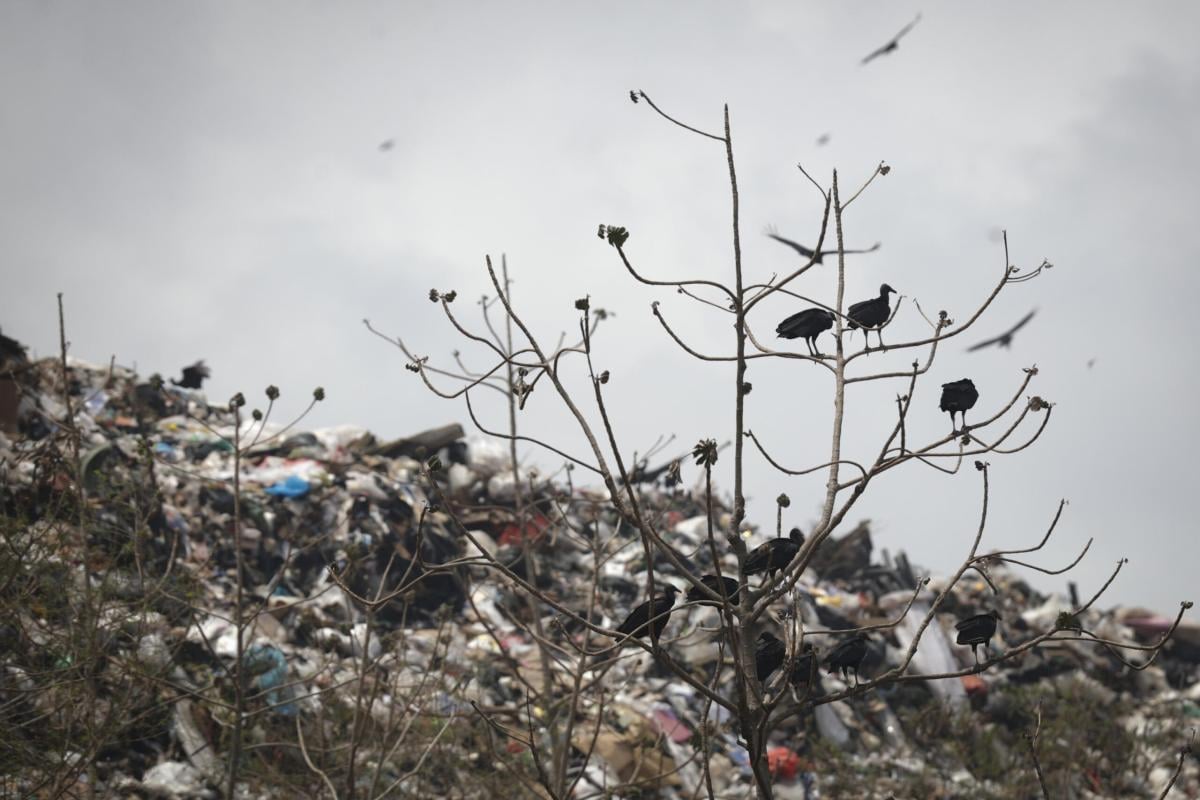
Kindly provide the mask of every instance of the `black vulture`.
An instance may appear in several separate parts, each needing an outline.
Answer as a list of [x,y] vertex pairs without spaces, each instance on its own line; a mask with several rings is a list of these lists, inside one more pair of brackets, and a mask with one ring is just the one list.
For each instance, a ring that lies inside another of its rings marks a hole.
[[804,684],[811,685],[816,683],[818,662],[816,651],[812,645],[806,643],[802,646],[801,650],[796,656],[789,678],[790,682],[794,685]]
[[[732,606],[738,604],[739,586],[738,581],[731,577],[724,576],[720,578],[715,575],[705,575],[700,578],[700,582],[719,596],[721,595],[721,584],[724,584],[725,595]],[[716,606],[720,605],[719,601],[712,600],[699,587],[691,587],[686,596],[687,601]]]
[[210,370],[205,364],[203,358],[193,364],[182,369],[182,380],[171,379],[172,384],[187,389],[201,389],[203,380],[210,376]]
[[669,616],[674,605],[678,590],[674,585],[667,583],[658,584],[662,594],[649,601],[642,603],[633,610],[617,629],[618,633],[624,636],[633,636],[644,639],[649,635],[656,642],[669,621]]
[[784,663],[786,656],[786,647],[783,641],[768,632],[762,632],[756,642],[755,652],[756,673],[759,683],[765,683],[767,678]]
[[986,613],[976,615],[956,623],[956,630],[958,631],[957,644],[964,645],[971,645],[977,666],[979,662],[977,648],[981,644],[987,647],[996,630],[1000,616],[994,609]]
[[899,40],[909,32],[917,23],[922,18],[919,12],[915,19],[902,29],[889,41],[884,45],[878,48],[862,59],[863,66],[876,58],[890,53],[898,49]]
[[972,381],[965,378],[960,380],[943,384],[940,405],[940,409],[950,413],[952,418],[952,428],[954,428],[955,420],[953,416],[957,413],[962,413],[962,429],[966,431],[965,412],[970,409],[976,404],[979,395]]
[[[897,291],[885,283],[881,285],[878,297],[852,304],[847,311],[848,327],[851,331],[860,327],[864,330],[865,347],[869,349],[869,329],[877,328],[887,321],[890,315],[888,293],[893,293]],[[877,330],[881,348],[882,344],[881,330]]]
[[749,553],[744,563],[744,574],[751,575],[767,572],[769,579],[774,579],[775,572],[786,567],[795,556],[804,542],[804,537],[799,528],[792,528],[787,538],[774,538],[759,546]]
[[777,325],[777,335],[782,338],[789,339],[804,338],[812,356],[821,356],[820,352],[816,345],[816,339],[820,333],[834,327],[834,315],[826,309],[820,308],[809,308],[788,317]]
[[840,671],[844,680],[848,680],[847,673],[853,671],[855,678],[855,685],[858,685],[858,669],[867,653],[867,637],[860,633],[842,641],[830,651],[823,661],[829,675]]
[[999,335],[978,343],[968,348],[968,352],[976,351],[992,345],[996,345],[1006,348],[1010,347],[1014,334],[1027,324],[1036,315],[1036,309],[1027,314],[1015,325],[1007,331]]
[[[837,249],[831,250],[815,251],[792,240],[780,236],[772,232],[766,232],[769,237],[793,249],[804,258],[810,259],[816,264],[822,264],[824,256],[837,254]],[[857,250],[844,250],[843,254],[860,254],[874,252],[882,246],[878,242],[870,248]]]

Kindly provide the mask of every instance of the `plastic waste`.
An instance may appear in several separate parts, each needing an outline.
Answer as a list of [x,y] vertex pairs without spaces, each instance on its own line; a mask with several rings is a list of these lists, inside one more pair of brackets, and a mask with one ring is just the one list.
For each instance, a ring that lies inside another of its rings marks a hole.
[[768,765],[769,770],[776,780],[788,782],[795,780],[800,768],[801,760],[796,752],[787,747],[781,746],[776,746],[768,749],[767,753]]
[[292,696],[291,687],[285,687],[281,689],[287,680],[288,668],[287,658],[279,648],[272,644],[256,643],[247,650],[244,659],[246,672],[256,676],[254,682],[257,688],[266,691],[266,700],[277,712],[286,716],[293,716],[299,711],[293,702],[289,702]]
[[205,800],[218,797],[217,792],[209,789],[203,776],[198,769],[187,763],[174,761],[166,761],[151,767],[143,776],[141,788],[155,796],[166,798],[201,798]]
[[308,481],[301,477],[295,475],[291,475],[267,488],[266,493],[274,496],[290,498],[299,498],[307,495],[311,487]]
[[[950,648],[950,644],[940,625],[931,624],[924,630],[910,666],[911,670],[919,674],[937,674],[957,671],[960,667]],[[910,612],[895,629],[896,637],[900,644],[900,652],[905,653],[918,633],[921,623],[930,608],[923,600],[913,604]],[[966,692],[961,681],[950,678],[930,681],[926,684],[937,696],[958,710],[966,706]]]

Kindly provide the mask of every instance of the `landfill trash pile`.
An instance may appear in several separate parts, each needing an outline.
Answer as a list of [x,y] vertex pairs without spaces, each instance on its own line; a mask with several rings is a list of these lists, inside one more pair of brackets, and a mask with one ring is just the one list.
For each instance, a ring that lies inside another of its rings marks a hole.
[[[389,443],[351,425],[310,431],[255,419],[250,406],[210,405],[201,390],[138,377],[128,369],[70,361],[65,381],[59,360],[26,361],[19,346],[0,348],[0,502],[3,514],[0,598],[0,795],[18,797],[81,793],[92,783],[98,796],[237,797],[552,797],[545,787],[564,775],[569,797],[674,798],[748,796],[753,786],[746,748],[729,716],[635,646],[621,647],[519,588],[514,575],[579,617],[613,630],[646,596],[646,551],[599,487],[580,485],[578,471],[513,473],[508,447],[450,425]],[[1054,797],[1156,797],[1172,778],[1190,727],[1200,723],[1200,627],[1185,621],[1151,665],[1085,641],[1054,641],[977,675],[889,685],[860,697],[824,704],[781,724],[768,755],[777,798],[1026,797],[1039,795],[1027,737],[1039,726],[1039,757]],[[1174,621],[1144,609],[1093,609],[1071,618],[1072,601],[1038,591],[999,565],[984,579],[967,575],[945,598],[918,649],[909,672],[938,675],[975,664],[973,646],[955,644],[959,619],[994,609],[1000,621],[980,657],[1005,651],[1055,626],[1112,640],[1154,644]],[[796,631],[844,630],[897,619],[922,578],[903,553],[876,552],[864,521],[820,550],[816,561],[763,625],[783,642],[795,642]],[[689,489],[647,469],[640,484],[642,513],[653,517],[698,575],[713,572],[703,481]],[[660,641],[698,680],[708,683],[728,656],[717,639],[719,609],[680,598]],[[934,577],[901,622],[868,638],[861,680],[899,663],[944,580]],[[821,670],[801,689],[767,675],[767,691],[817,694],[840,690],[859,677]],[[1172,796],[1200,795],[1200,771],[1194,754],[1184,757]],[[690,589],[669,560],[655,558],[655,580]],[[778,534],[773,529],[747,531],[751,548]],[[729,508],[714,496],[714,524],[730,520]],[[721,574],[737,575],[736,559],[724,554]]]

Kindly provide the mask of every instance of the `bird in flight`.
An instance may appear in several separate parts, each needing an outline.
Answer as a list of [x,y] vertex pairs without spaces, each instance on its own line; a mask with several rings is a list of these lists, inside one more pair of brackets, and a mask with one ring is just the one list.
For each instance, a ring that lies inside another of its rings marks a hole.
[[[780,236],[769,230],[766,234],[771,238],[793,249],[806,259],[812,259],[815,264],[823,263],[824,256],[837,254],[837,250],[826,250],[818,252],[796,242]],[[856,254],[873,252],[879,249],[881,245],[878,241],[871,248],[860,250],[843,250],[847,254]]]
[[192,365],[183,368],[182,373],[181,380],[171,379],[171,383],[182,388],[198,390],[202,388],[202,381],[210,377],[211,371],[206,365],[203,358]]
[[876,58],[890,53],[894,51],[898,48],[900,39],[908,33],[921,20],[921,15],[919,12],[915,19],[907,25],[888,42],[874,51],[864,58],[861,63],[864,65]]
[[976,351],[992,345],[997,345],[1008,349],[1011,345],[1014,334],[1027,324],[1036,315],[1037,309],[1035,309],[1026,315],[1009,330],[999,335],[976,344],[967,349],[968,352]]

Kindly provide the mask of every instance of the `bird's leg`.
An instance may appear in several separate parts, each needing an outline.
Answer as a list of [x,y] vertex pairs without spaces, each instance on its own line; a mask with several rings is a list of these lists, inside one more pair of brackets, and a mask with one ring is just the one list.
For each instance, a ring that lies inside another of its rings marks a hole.
[[967,433],[968,427],[965,421],[965,409],[961,413],[961,417],[962,429],[963,433]]
[[978,650],[978,644],[971,645],[972,646],[975,663],[976,667],[980,666],[979,665]]

